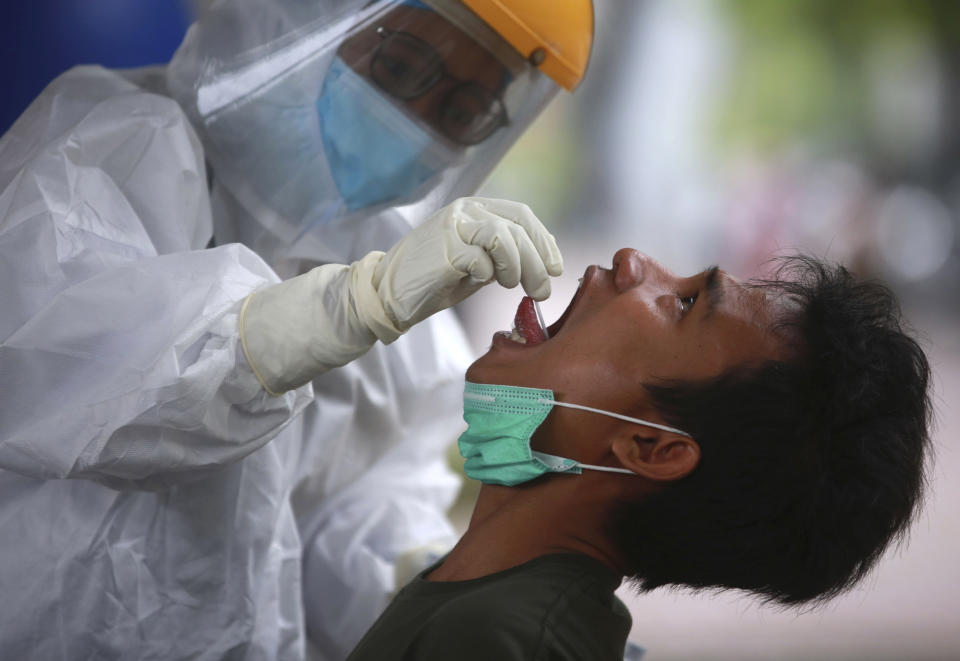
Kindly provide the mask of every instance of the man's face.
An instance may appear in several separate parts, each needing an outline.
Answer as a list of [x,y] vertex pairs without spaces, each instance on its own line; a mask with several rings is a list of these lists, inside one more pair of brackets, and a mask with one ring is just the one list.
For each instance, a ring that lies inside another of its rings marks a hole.
[[612,270],[593,265],[586,270],[582,284],[564,315],[550,329],[550,340],[532,347],[512,341],[506,334],[497,334],[489,351],[468,369],[468,381],[553,389],[559,399],[621,413],[657,417],[645,406],[642,385],[675,379],[696,381],[716,376],[732,367],[786,356],[783,341],[770,329],[781,311],[779,303],[768,300],[764,290],[747,287],[717,268],[686,278],[677,277],[655,261],[634,249],[623,249],[614,254]]
[[[402,79],[417,81],[419,72],[435,70],[429,63],[436,62],[444,74],[420,79],[436,81],[411,97],[393,95],[393,101],[441,133],[448,134],[443,122],[452,122],[450,112],[464,114],[485,112],[481,102],[475,95],[456,96],[451,110],[450,92],[455,88],[470,83],[489,95],[489,99],[498,98],[505,80],[506,70],[493,55],[462,31],[434,12],[406,6],[398,6],[345,40],[338,50],[338,54],[348,66],[376,87],[386,89],[376,81],[379,76],[389,83]],[[391,34],[394,38],[388,51],[376,51]],[[431,60],[425,53],[435,54],[440,60]]]

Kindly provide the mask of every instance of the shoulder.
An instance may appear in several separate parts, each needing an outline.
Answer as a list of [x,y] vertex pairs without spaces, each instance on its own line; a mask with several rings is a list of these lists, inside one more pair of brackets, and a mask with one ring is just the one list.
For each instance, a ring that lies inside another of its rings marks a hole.
[[421,631],[408,658],[422,660],[437,658],[478,659],[621,659],[630,621],[613,593],[616,583],[586,563],[551,557],[523,566],[499,579],[450,601],[432,616]]
[[533,659],[542,636],[542,623],[522,595],[514,595],[515,601],[496,603],[484,598],[466,597],[457,599],[435,614],[423,628],[411,647],[406,659],[425,661],[436,659],[456,659],[464,661],[495,659],[506,661]]

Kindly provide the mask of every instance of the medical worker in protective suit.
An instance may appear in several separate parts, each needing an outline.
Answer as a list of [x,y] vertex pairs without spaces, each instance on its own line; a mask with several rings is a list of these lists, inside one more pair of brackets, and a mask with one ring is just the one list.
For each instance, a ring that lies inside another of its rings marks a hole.
[[0,659],[337,659],[346,655],[398,587],[397,565],[415,568],[454,539],[444,513],[459,484],[444,464],[444,450],[458,433],[462,374],[471,357],[454,314],[446,309],[494,279],[544,299],[562,263],[554,241],[527,207],[513,202],[467,198],[560,87],[574,88],[586,68],[592,33],[591,2],[274,0],[215,3],[193,26],[168,67],[122,72],[79,66],[53,81],[0,142]]

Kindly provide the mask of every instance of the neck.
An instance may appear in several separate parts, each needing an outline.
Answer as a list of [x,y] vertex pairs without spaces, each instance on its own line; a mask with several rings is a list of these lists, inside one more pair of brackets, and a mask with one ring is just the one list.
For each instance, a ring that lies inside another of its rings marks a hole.
[[554,553],[578,553],[596,559],[621,576],[627,573],[626,562],[603,530],[609,514],[603,500],[585,497],[591,490],[578,487],[570,481],[585,479],[580,477],[563,476],[517,487],[506,487],[486,485],[482,487],[467,531],[441,566],[430,574],[429,580],[440,581],[468,580],[505,570],[541,556]]

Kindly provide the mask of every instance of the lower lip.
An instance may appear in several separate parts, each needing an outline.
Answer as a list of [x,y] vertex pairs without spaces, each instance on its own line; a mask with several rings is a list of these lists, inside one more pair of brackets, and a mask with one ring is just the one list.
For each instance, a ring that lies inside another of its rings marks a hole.
[[508,333],[504,331],[498,331],[493,335],[492,342],[492,347],[501,348],[512,350],[529,350],[534,348],[538,345],[527,345],[511,340]]

